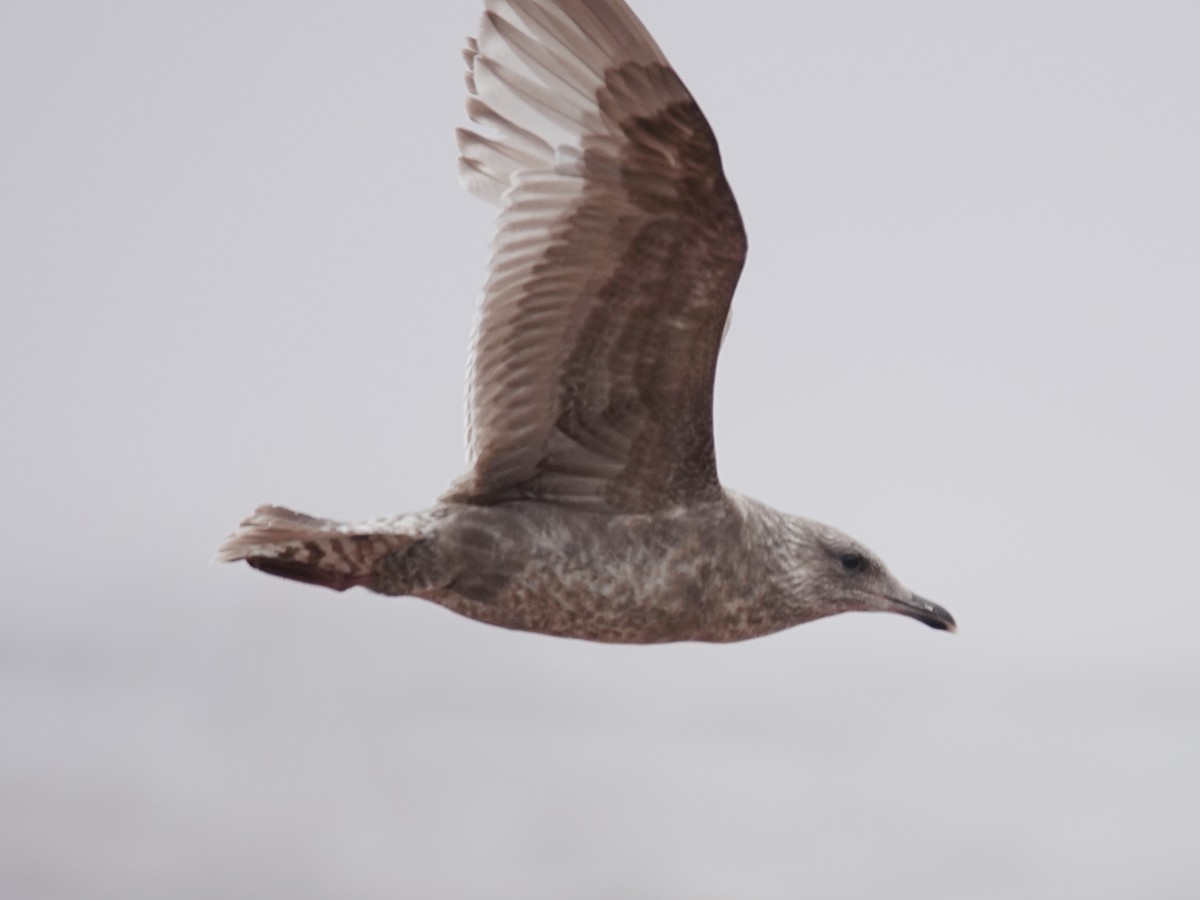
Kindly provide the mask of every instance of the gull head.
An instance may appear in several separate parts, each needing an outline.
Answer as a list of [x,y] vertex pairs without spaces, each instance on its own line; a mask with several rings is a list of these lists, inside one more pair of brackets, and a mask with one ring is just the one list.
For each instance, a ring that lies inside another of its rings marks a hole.
[[945,608],[914,593],[893,576],[881,559],[858,541],[829,526],[796,517],[790,517],[794,568],[788,573],[792,585],[791,596],[806,617],[816,618],[851,611],[870,611],[898,613],[917,620],[934,629],[957,632],[955,619]]

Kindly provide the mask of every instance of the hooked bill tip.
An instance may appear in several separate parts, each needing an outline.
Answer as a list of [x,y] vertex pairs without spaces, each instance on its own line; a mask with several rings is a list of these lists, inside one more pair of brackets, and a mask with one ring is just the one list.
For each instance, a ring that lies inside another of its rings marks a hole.
[[954,634],[958,631],[957,624],[953,616],[943,607],[913,593],[909,601],[898,601],[896,611],[914,618],[932,628]]
[[947,621],[925,621],[926,624],[937,630],[942,630],[952,634],[957,634],[958,630],[956,622],[951,618]]

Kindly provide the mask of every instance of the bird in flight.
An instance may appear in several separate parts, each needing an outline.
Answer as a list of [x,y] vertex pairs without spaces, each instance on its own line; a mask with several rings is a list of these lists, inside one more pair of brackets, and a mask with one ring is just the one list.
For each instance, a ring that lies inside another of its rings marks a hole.
[[468,469],[430,509],[359,523],[342,523],[272,506],[260,507],[219,547],[218,560],[241,560],[266,573],[341,591],[358,585],[382,594],[418,596],[476,620],[513,629],[606,642],[739,641],[846,611],[895,611],[940,630],[956,630],[948,611],[908,590],[864,545],[831,527],[783,512],[723,487],[718,480],[711,427],[716,363],[747,248],[743,224],[707,120],[647,30],[623,0],[486,0],[482,25],[466,47],[467,112],[476,129],[458,131],[460,178],[470,192],[499,206],[498,231],[470,348],[467,409]]

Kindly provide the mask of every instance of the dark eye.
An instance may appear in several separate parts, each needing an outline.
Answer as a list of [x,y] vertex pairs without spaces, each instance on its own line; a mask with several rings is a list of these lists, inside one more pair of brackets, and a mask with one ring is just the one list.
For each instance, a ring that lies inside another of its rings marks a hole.
[[857,552],[847,552],[840,555],[840,561],[844,569],[849,572],[856,573],[863,572],[867,567],[867,560],[863,555]]

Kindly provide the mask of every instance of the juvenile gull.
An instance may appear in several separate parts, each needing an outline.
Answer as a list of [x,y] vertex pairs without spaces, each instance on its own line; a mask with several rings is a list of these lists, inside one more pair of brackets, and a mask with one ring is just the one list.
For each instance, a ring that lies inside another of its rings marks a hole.
[[868,549],[834,528],[781,512],[720,486],[711,429],[715,366],[746,251],[746,239],[736,203],[723,174],[717,144],[702,113],[644,26],[621,0],[487,0],[478,38],[467,40],[467,112],[480,131],[459,130],[460,176],[469,191],[501,207],[491,263],[471,344],[467,408],[468,471],[429,510],[349,525],[272,506],[259,507],[218,549],[219,560],[243,560],[266,573],[340,590],[358,585],[383,594],[420,596],[470,618],[510,628],[608,642],[737,641],[845,611],[896,611],[940,630],[956,630],[950,613],[906,589]]

